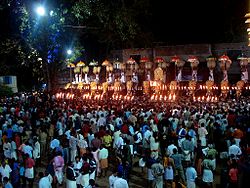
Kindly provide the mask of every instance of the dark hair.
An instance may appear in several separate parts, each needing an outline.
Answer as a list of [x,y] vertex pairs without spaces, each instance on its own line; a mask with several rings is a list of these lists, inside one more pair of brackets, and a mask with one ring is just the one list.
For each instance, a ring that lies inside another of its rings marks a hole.
[[39,172],[39,174],[38,174],[41,179],[44,175],[44,173],[43,172]]
[[90,179],[89,182],[89,183],[91,186],[95,185],[95,180],[94,179]]
[[173,150],[174,155],[175,154],[179,151],[175,148]]
[[9,180],[9,178],[8,177],[4,177],[3,180],[3,182],[8,182]]

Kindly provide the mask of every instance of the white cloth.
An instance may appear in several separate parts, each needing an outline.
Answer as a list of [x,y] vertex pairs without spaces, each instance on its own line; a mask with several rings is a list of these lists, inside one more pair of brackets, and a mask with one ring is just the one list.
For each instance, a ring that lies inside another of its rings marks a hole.
[[173,180],[174,178],[173,168],[170,166],[168,167],[166,167],[164,171],[164,179],[167,180]]
[[11,143],[11,158],[15,158],[13,159],[17,160],[17,155],[16,151],[17,147],[15,142],[13,140]]
[[102,148],[101,150],[100,148],[99,155],[99,160],[103,159],[107,159],[108,157],[108,150],[106,148]]
[[196,183],[192,181],[187,181],[187,188],[196,188]]
[[81,174],[79,173],[79,169],[80,170],[82,166],[82,162],[80,161],[78,162],[74,162],[73,165],[74,163],[74,167],[73,167],[75,171],[76,173],[77,171],[76,183],[79,184],[80,184],[81,180]]
[[66,182],[66,188],[77,188],[77,186],[76,181],[72,181],[67,179]]
[[31,168],[26,168],[25,171],[25,177],[31,179],[35,178],[34,177],[34,168],[33,167]]
[[114,183],[118,178],[119,177],[115,176],[112,174],[113,175],[109,176],[109,186],[110,188],[114,188]]
[[114,188],[129,188],[127,181],[127,180],[120,178],[119,178],[115,180],[114,184]]
[[155,179],[152,172],[152,171],[153,170],[148,168],[147,172],[147,176],[148,180],[154,180]]
[[208,182],[213,182],[213,175],[212,171],[208,169],[204,169],[203,172],[202,180],[205,182],[210,183]]
[[89,179],[95,179],[96,174],[95,176],[96,173],[96,170],[95,170],[89,175]]
[[140,158],[139,161],[139,166],[141,167],[145,167],[146,164],[144,160],[142,159],[144,158]]
[[6,164],[5,167],[1,166],[0,167],[0,173],[2,177],[2,181],[4,177],[8,177],[9,179],[10,175],[10,172],[11,174],[12,170],[8,164]]
[[89,185],[90,175],[87,173],[88,174],[80,175],[80,183],[83,188],[87,187]]
[[59,184],[62,184],[63,182],[64,174],[63,176],[63,171],[55,171],[55,175]]
[[7,142],[9,143],[4,143],[3,145],[4,155],[5,157],[10,159],[11,157],[11,143]]
[[33,153],[34,160],[35,159],[40,158],[40,143],[37,141],[34,146]]
[[195,169],[196,168],[190,167],[189,166],[186,170],[186,174],[185,172],[186,176],[187,183],[189,180],[191,182],[195,182],[195,180],[197,177],[197,173]]
[[233,145],[232,145],[228,148],[228,152],[229,156],[233,154],[235,157],[242,154],[242,152],[240,148],[241,147],[239,147],[235,144]]
[[53,150],[55,148],[60,146],[60,141],[57,139],[53,139],[50,144],[50,148]]
[[33,148],[32,147],[28,145],[24,145],[22,149],[22,151],[26,154],[28,154],[30,158],[32,158],[32,154]]
[[39,188],[52,188],[51,182],[52,184],[52,179],[51,175],[49,175],[44,177],[43,177],[40,179],[38,184]]
[[178,150],[176,146],[173,144],[172,144],[168,146],[167,149],[168,154],[170,157],[173,153],[173,150],[174,148],[177,149],[178,152]]

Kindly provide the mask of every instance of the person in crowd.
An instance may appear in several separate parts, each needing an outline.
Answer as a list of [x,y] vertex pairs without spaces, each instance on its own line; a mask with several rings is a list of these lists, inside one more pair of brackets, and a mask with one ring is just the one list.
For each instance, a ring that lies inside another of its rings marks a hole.
[[40,156],[44,157],[46,153],[47,145],[48,134],[47,133],[46,128],[42,127],[40,131],[39,136],[40,147],[41,149]]
[[109,130],[106,130],[105,134],[102,138],[102,142],[104,145],[106,149],[107,147],[108,151],[111,151],[112,138]]
[[0,174],[3,182],[4,177],[7,177],[9,180],[10,177],[10,173],[11,175],[12,170],[9,165],[7,162],[6,164],[7,160],[3,160],[0,167]]
[[108,158],[109,154],[108,150],[104,145],[103,143],[100,148],[98,159],[99,158],[101,173],[100,171],[100,176],[106,177],[108,168]]
[[55,176],[56,180],[61,187],[63,183],[64,174],[63,173],[65,163],[64,162],[64,158],[62,156],[62,152],[60,151],[59,150],[56,154],[56,155],[53,160],[53,164]]
[[19,165],[18,161],[13,158],[11,162],[11,166],[12,172],[11,170],[10,177],[11,183],[13,186],[14,187],[20,187],[20,178],[19,169]]
[[194,167],[193,167],[191,162],[188,162],[185,174],[186,174],[186,176],[187,188],[196,188],[196,183],[197,173]]
[[96,176],[99,176],[100,170],[99,163],[98,154],[97,150],[94,148],[93,147],[93,151],[97,152],[95,153],[96,155],[94,156],[93,152],[89,153],[88,156],[89,166],[90,164],[89,177],[91,179],[96,179]]
[[133,136],[134,140],[134,152],[135,156],[139,151],[139,147],[140,148],[142,144],[142,139],[143,141],[142,136],[142,135],[138,128],[137,129],[136,127],[135,132]]
[[82,136],[84,135],[79,134],[78,145],[80,153],[80,157],[81,157],[85,154],[86,154],[88,146],[88,144],[84,137]]
[[229,174],[228,172],[229,178],[229,186],[227,187],[232,188],[237,188],[238,186],[238,180],[239,174],[237,166],[237,163],[235,159],[234,159],[232,163],[229,168]]
[[4,188],[13,188],[13,187],[8,177],[4,177],[3,180],[3,182]]
[[25,174],[26,182],[28,182],[28,184],[29,188],[32,188],[33,187],[34,179],[35,176],[34,173],[35,162],[33,158],[31,158],[29,154],[26,154],[25,157]]
[[236,145],[236,141],[234,140],[232,140],[231,143],[231,145],[228,149],[228,155],[230,156],[232,155],[236,158],[234,159],[238,159],[242,153],[241,148],[240,147]]
[[112,173],[109,177],[109,186],[110,188],[114,188],[114,182],[118,179],[117,175],[118,175],[117,169],[114,168],[113,172]]
[[52,188],[52,183],[53,179],[51,175],[50,174],[42,173],[44,172],[39,172],[39,178],[38,187],[41,188]]
[[39,166],[41,161],[40,162],[41,147],[39,146],[41,146],[39,142],[37,137],[35,136],[33,139],[34,143],[33,148],[33,157],[35,161],[37,166]]
[[129,188],[127,180],[122,178],[123,175],[121,175],[123,174],[118,172],[117,174],[117,178],[114,182],[113,187],[116,188]]
[[70,161],[67,166],[66,171],[66,188],[77,188],[76,179],[77,175],[73,167],[74,167],[73,162]]
[[152,163],[151,170],[152,168],[152,174],[154,178],[153,183],[153,187],[156,188],[161,188],[163,187],[163,183],[164,169],[163,165],[161,164],[159,159],[156,159],[156,161],[153,165]]
[[175,169],[175,175],[176,173],[183,184],[186,184],[184,170],[182,163],[182,159],[185,157],[181,154],[179,154],[177,149],[175,147],[173,150],[173,155],[172,153],[171,157],[174,161]]
[[77,132],[73,131],[71,132],[71,136],[69,140],[70,155],[70,159],[73,163],[75,160],[75,158],[77,154],[77,149],[78,139],[76,137],[76,133]]
[[82,167],[82,160],[81,162],[79,156],[76,156],[75,161],[76,162],[73,162],[74,167],[73,165],[73,167],[75,171],[77,176],[76,179],[77,186],[78,188],[82,186],[80,186],[81,180],[81,175],[80,171]]
[[205,127],[205,123],[203,121],[200,125],[199,129],[198,127],[198,132],[199,140],[201,140],[201,145],[202,147],[206,147],[207,145],[207,139],[206,141],[207,138],[206,137],[208,133]]
[[164,175],[165,185],[166,188],[172,188],[173,184],[174,176],[175,166],[173,158],[170,158],[169,154],[167,153],[163,158]]
[[208,188],[212,188],[213,186],[214,180],[214,176],[213,172],[215,169],[214,162],[212,160],[212,156],[207,156],[202,162],[202,164],[201,164],[203,168],[202,180],[204,184],[204,187]]

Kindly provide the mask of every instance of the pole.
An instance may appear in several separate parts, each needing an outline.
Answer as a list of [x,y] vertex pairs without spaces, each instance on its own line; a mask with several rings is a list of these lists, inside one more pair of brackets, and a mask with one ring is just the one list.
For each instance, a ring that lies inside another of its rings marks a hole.
[[71,66],[69,67],[70,69],[70,88],[72,94],[72,73]]

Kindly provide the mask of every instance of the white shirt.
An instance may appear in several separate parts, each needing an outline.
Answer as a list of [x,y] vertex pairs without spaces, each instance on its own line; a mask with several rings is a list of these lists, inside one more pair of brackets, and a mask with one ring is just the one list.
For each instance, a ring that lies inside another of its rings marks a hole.
[[60,146],[60,141],[57,139],[53,139],[50,144],[50,148],[53,149]]
[[190,167],[189,166],[186,170],[186,177],[187,181],[195,182],[195,180],[197,177],[197,173],[195,169],[196,168]]
[[47,175],[49,176],[46,176],[40,179],[39,182],[39,188],[52,188],[51,184],[52,180],[52,179],[51,175]]
[[128,180],[126,180],[122,178],[117,178],[114,183],[114,188],[129,188],[127,181]]
[[198,134],[200,138],[204,138],[208,133],[205,127],[201,127],[199,128],[198,129]]
[[116,140],[115,145],[116,150],[117,149],[122,148],[120,147],[124,145],[124,141],[122,137],[120,135],[119,138]]
[[234,144],[235,145],[231,145],[228,149],[228,151],[229,157],[232,153],[236,158],[237,155],[241,155],[242,153],[241,148],[240,150],[240,146],[239,148],[238,146]]
[[6,164],[5,167],[1,166],[0,169],[0,173],[2,177],[2,181],[4,177],[8,177],[9,179],[10,175],[10,172],[11,174],[12,170],[8,164]]
[[81,138],[78,142],[79,149],[80,148],[87,148],[88,146],[88,144],[86,140],[82,139]]
[[40,143],[37,141],[34,146],[33,154],[34,158],[35,159],[40,158]]
[[73,167],[75,171],[79,171],[80,170],[82,166],[82,162],[80,161],[78,162],[74,162],[73,165],[74,163],[74,167]]
[[32,157],[32,152],[33,148],[32,147],[28,145],[24,145],[22,149],[22,150],[24,153],[29,155],[30,157],[31,159]]
[[114,188],[114,183],[118,178],[119,177],[115,176],[112,174],[113,175],[109,176],[109,184],[110,188]]
[[173,144],[172,144],[168,146],[167,151],[170,157],[173,153],[173,149],[176,148],[178,152],[178,150],[177,147]]
[[99,153],[99,157],[100,161],[102,159],[107,159],[108,157],[108,150],[106,148],[101,148],[103,149],[100,149]]

